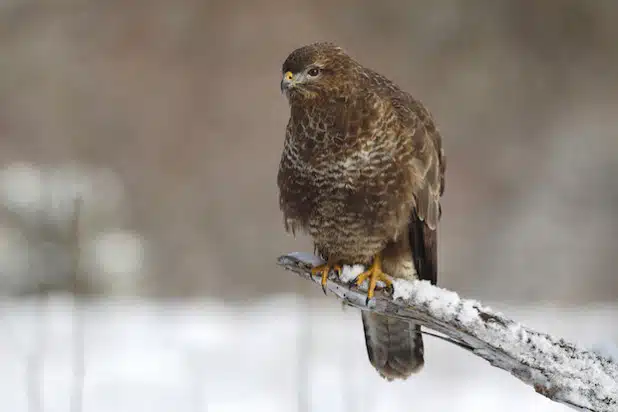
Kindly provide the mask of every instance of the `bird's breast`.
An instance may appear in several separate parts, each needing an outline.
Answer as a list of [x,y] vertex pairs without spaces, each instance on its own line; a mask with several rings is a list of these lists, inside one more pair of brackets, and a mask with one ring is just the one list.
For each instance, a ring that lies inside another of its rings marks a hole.
[[331,152],[319,151],[309,156],[300,156],[298,151],[291,147],[285,158],[286,182],[281,193],[282,202],[286,205],[292,226],[301,227],[307,230],[317,244],[330,253],[349,257],[370,256],[398,233],[402,220],[402,203],[396,200],[397,192],[392,185],[394,167],[392,160],[385,160],[380,153],[369,150],[360,150],[338,155]]

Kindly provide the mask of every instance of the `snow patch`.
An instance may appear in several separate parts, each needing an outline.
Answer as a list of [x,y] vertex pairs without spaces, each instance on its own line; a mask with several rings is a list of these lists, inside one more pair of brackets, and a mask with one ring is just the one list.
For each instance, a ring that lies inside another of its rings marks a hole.
[[347,283],[354,281],[359,275],[365,271],[365,266],[361,265],[354,265],[350,266],[345,264],[342,269],[340,278],[342,282]]
[[479,318],[479,313],[476,302],[467,300],[463,302],[459,311],[458,318],[463,325],[469,325],[475,322],[478,322]]
[[410,298],[414,289],[413,283],[400,279],[393,279],[393,297],[395,300],[399,299],[406,300]]

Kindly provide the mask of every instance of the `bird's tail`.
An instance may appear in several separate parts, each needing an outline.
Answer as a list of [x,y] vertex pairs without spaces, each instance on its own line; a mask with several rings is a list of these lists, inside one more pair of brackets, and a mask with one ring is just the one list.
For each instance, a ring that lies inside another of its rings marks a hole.
[[368,356],[371,363],[384,378],[390,381],[397,379],[406,379],[412,374],[420,371],[424,364],[424,352],[422,336],[420,330],[420,325],[396,318],[389,317],[362,310],[362,318]]

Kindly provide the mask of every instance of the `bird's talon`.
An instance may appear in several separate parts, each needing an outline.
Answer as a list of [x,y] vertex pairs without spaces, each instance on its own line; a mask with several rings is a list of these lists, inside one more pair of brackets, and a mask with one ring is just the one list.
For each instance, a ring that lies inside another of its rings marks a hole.
[[389,276],[385,274],[382,270],[381,263],[381,257],[378,253],[374,258],[372,265],[364,272],[359,275],[356,280],[356,286],[358,287],[363,284],[366,280],[369,280],[369,287],[368,285],[366,304],[373,298],[378,280],[384,283],[384,288],[392,287],[392,282]]
[[337,276],[341,276],[341,271],[342,269],[340,265],[336,264],[332,264],[327,262],[326,264],[319,265],[311,269],[311,275],[314,276],[321,275],[321,282],[322,290],[326,296],[326,287],[329,275],[331,270],[334,270]]

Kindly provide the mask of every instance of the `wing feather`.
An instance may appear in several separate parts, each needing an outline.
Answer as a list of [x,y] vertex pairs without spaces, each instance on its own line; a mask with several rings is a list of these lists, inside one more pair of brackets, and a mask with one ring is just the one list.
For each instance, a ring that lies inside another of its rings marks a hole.
[[437,283],[438,266],[437,245],[437,228],[441,215],[440,199],[444,191],[444,179],[445,165],[440,136],[434,128],[430,133],[426,129],[422,149],[417,154],[426,167],[422,178],[417,181],[417,186],[414,192],[415,205],[412,209],[408,229],[411,251],[416,271],[419,278],[423,280],[428,280],[433,284]]

